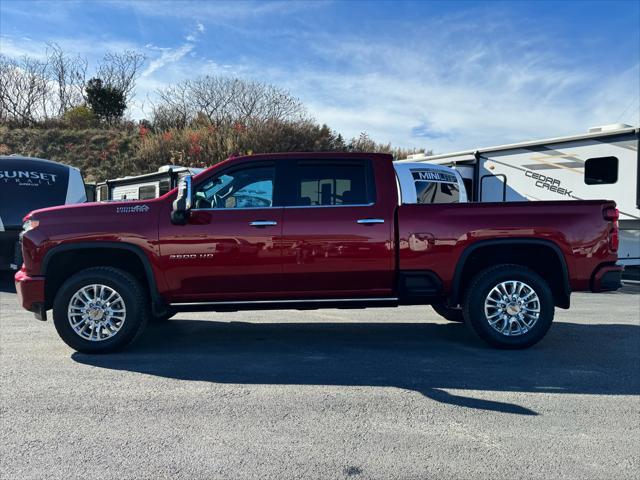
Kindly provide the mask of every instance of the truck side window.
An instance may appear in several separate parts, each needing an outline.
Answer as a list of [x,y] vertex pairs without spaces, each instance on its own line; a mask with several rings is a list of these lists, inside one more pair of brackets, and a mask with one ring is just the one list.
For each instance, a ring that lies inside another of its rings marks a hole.
[[273,205],[274,168],[270,166],[261,166],[245,168],[216,176],[199,185],[195,191],[195,209],[234,208],[267,208]]
[[618,176],[618,157],[608,157],[589,158],[585,162],[585,171],[584,182],[589,185],[604,184],[613,184],[617,182]]
[[348,205],[364,205],[373,203],[375,199],[371,171],[367,162],[345,162],[336,163],[330,162],[300,162],[297,167],[296,184],[296,194],[293,204],[297,206],[325,206]]

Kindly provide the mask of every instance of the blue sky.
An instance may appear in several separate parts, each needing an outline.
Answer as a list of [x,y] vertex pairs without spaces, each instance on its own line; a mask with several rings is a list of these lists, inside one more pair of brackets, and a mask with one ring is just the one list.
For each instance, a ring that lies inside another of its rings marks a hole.
[[279,2],[95,1],[25,2],[2,0],[0,7],[0,49],[6,56],[44,55],[46,42],[55,41],[68,51],[84,54],[94,62],[106,52],[126,48],[138,49],[149,56],[129,115],[136,119],[148,115],[155,90],[176,81],[207,74],[233,75],[276,84],[302,99],[312,117],[351,138],[364,130],[378,141],[405,147],[424,147],[441,152],[584,132],[591,126],[617,122],[640,124],[640,1],[577,2],[373,2],[355,1]]

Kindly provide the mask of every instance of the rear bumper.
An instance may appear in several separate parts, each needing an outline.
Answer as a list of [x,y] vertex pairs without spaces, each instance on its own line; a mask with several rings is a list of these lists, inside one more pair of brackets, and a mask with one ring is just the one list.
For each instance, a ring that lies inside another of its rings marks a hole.
[[39,320],[46,321],[45,288],[45,277],[30,277],[22,269],[15,274],[15,285],[17,294],[19,301],[23,308],[34,313],[35,317]]
[[625,267],[618,265],[606,265],[599,268],[592,277],[591,288],[592,292],[600,292],[617,290],[622,287],[621,278]]

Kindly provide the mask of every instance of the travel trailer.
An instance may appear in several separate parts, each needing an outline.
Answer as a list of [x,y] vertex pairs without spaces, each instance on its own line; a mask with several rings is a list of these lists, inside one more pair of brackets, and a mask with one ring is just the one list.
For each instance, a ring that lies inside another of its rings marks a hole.
[[614,200],[620,212],[620,263],[630,266],[640,267],[640,184],[639,129],[628,125],[615,124],[592,128],[585,134],[524,142],[439,155],[426,156],[422,154],[409,155],[407,162],[425,162],[454,167],[463,177],[469,198],[477,202],[502,202],[546,200],[574,200],[607,199]]
[[47,207],[84,202],[87,200],[82,175],[77,168],[47,160],[20,156],[0,156],[0,270],[17,270],[22,263],[21,252],[19,246],[19,236],[23,226],[23,218],[31,211]]
[[129,176],[105,181],[97,184],[95,188],[95,201],[120,200],[140,200],[156,198],[161,196],[177,186],[179,180],[186,175],[195,175],[204,169],[200,168],[193,168],[167,165],[159,168],[157,172],[135,176]]

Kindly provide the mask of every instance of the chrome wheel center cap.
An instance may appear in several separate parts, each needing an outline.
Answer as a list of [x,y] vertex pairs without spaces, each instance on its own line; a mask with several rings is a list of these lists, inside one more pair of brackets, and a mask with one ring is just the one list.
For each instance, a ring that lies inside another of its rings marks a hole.
[[102,309],[95,307],[96,308],[91,308],[88,312],[88,314],[91,319],[91,320],[98,321],[102,319],[104,315],[104,313]]
[[506,307],[506,313],[511,316],[513,316],[518,315],[521,311],[521,306],[517,304],[511,303]]

